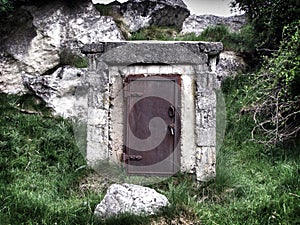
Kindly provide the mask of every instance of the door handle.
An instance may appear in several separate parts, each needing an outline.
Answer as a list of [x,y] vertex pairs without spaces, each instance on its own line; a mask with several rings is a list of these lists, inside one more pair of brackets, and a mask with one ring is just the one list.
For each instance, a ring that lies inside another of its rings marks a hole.
[[172,104],[169,108],[168,113],[170,118],[173,118],[175,115],[175,108]]
[[168,126],[168,127],[172,136],[176,135],[175,134],[175,127],[173,123]]

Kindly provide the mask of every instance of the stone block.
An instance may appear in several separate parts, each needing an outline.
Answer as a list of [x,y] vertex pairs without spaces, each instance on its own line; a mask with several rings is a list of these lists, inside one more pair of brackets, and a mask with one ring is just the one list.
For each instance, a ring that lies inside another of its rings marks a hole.
[[201,91],[199,92],[213,90],[216,88],[216,80],[217,78],[215,73],[209,72],[204,72],[196,74],[197,87],[197,91]]
[[90,165],[92,167],[98,163],[100,161],[108,159],[108,147],[107,143],[103,143],[94,141],[88,141],[87,144],[87,151],[86,158],[88,165]]
[[213,108],[216,106],[216,93],[213,91],[205,91],[201,92],[197,91],[196,96],[196,110],[199,110]]
[[95,91],[94,91],[89,94],[88,106],[91,108],[101,109],[103,110],[108,108],[109,100],[109,98],[108,93],[103,93]]
[[215,128],[216,126],[216,112],[215,108],[206,108],[208,109],[204,109],[198,110],[196,112],[196,127],[197,129],[201,128],[205,129],[210,128]]
[[108,122],[108,114],[107,110],[100,109],[94,108],[88,108],[88,125],[106,125]]
[[216,146],[216,131],[215,127],[209,128],[204,128],[206,129],[197,126],[196,128],[197,142],[197,146],[201,147],[202,146],[212,146],[210,147]]
[[215,177],[216,175],[216,155],[215,148],[213,147],[198,147],[196,153],[196,179],[199,181],[207,181]]

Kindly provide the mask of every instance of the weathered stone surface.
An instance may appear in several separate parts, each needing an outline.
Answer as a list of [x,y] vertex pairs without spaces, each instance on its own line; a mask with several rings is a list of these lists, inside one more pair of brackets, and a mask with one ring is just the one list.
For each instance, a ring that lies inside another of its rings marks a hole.
[[[54,68],[60,64],[62,59],[60,54],[63,50],[68,49],[80,54],[79,48],[88,43],[104,41],[115,41],[123,39],[121,34],[112,18],[100,15],[91,2],[86,1],[73,7],[68,6],[59,1],[55,1],[50,4],[38,7],[36,6],[26,6],[16,12],[16,17],[13,15],[8,18],[3,18],[1,24],[8,24],[9,27],[2,27],[0,30],[4,35],[0,37],[0,48],[2,52],[0,56],[0,69],[1,73],[0,82],[0,92],[16,93],[27,90],[22,86],[21,74],[29,74],[35,76],[39,76]],[[7,19],[10,23],[5,23]]]
[[121,184],[123,185],[116,184],[112,184],[108,190],[107,193],[101,203],[96,206],[94,213],[97,217],[104,218],[121,214],[126,212],[136,214],[154,214],[161,208],[169,205],[169,201],[164,195],[160,194],[153,189],[137,185],[129,184]]
[[[85,113],[81,111],[88,109],[87,108],[87,94],[84,90],[83,86],[82,79],[87,69],[80,69],[68,66],[58,68],[54,73],[48,75],[38,76],[34,76],[26,74],[23,75],[24,84],[29,90],[33,91],[36,95],[40,97],[46,102],[48,107],[52,108],[55,114],[65,117],[68,117],[84,115]],[[81,90],[81,95],[79,100],[78,96],[74,94],[80,86]]]
[[205,29],[208,27],[219,25],[224,25],[224,26],[229,28],[230,31],[238,32],[246,23],[246,16],[244,15],[238,15],[226,17],[222,17],[211,15],[190,15],[184,22],[182,26],[182,29],[181,34],[192,33],[196,33],[194,34],[199,35]]
[[129,1],[122,3],[115,1],[109,5],[111,8],[113,14],[118,16],[128,27],[131,32],[133,32],[145,27],[148,27],[152,25],[161,26],[173,26],[181,29],[183,21],[191,14],[182,0],[129,0]]
[[197,163],[196,170],[196,179],[199,181],[207,181],[215,177],[216,175],[216,152],[214,147],[198,147],[196,151],[196,165]]
[[237,53],[230,51],[225,51],[220,53],[218,63],[216,67],[216,72],[215,70],[217,77],[217,85],[220,86],[222,81],[227,77],[235,74],[239,72],[245,72],[247,65],[244,60],[243,57],[239,56]]
[[[103,56],[104,61],[111,65],[128,65],[134,63],[150,63],[154,64],[157,63],[180,64],[178,63],[187,64],[201,64],[208,61],[207,56],[204,54],[197,55],[193,54],[187,48],[179,46],[176,48],[174,48],[174,43],[167,43],[169,42],[161,43],[147,43],[143,42],[137,43],[128,43],[120,47],[107,52]],[[122,48],[122,54],[120,55],[119,53]],[[114,56],[118,54],[118,58]]]
[[[2,53],[0,53],[0,92],[2,93],[6,93],[15,94],[22,93],[27,91],[23,84],[22,80],[21,71],[25,70],[26,65],[22,63],[10,56],[6,54]],[[18,70],[17,74],[14,72]]]

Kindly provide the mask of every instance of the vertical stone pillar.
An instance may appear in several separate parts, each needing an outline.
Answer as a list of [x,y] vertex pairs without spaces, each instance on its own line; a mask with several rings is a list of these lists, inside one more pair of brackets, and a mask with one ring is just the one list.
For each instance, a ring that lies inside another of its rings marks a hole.
[[108,151],[109,141],[108,132],[109,122],[108,118],[109,104],[109,81],[108,66],[102,61],[96,59],[98,58],[94,55],[90,55],[90,66],[88,76],[88,81],[90,86],[88,95],[88,99],[87,132],[87,160],[89,165],[94,165],[99,161],[108,159]]
[[206,181],[213,177],[215,177],[216,173],[215,169],[216,159],[216,98],[215,87],[216,75],[207,71],[197,71],[196,74],[196,91],[195,95],[196,99],[195,104],[196,126],[196,156],[196,175],[198,181]]

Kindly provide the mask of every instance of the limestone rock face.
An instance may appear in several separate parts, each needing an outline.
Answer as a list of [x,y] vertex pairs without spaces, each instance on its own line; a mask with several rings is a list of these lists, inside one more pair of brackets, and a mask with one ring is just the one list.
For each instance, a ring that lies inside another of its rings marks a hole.
[[116,1],[110,4],[109,5],[113,13],[119,17],[128,27],[129,31],[133,32],[138,30],[144,27],[148,27],[152,25],[161,26],[173,26],[181,30],[182,24],[185,19],[191,14],[182,0],[129,0],[129,1],[122,3]]
[[245,72],[247,67],[247,65],[244,60],[243,57],[240,56],[236,53],[232,51],[225,51],[220,53],[218,63],[216,67],[216,71],[218,83],[219,87],[220,86],[222,81],[227,77],[239,72]]
[[26,90],[22,84],[21,74],[29,74],[35,76],[39,76],[46,73],[59,65],[61,61],[60,53],[65,49],[69,49],[80,54],[79,48],[88,43],[103,41],[115,41],[123,39],[121,34],[112,18],[103,16],[96,10],[91,2],[84,2],[76,6],[70,7],[59,1],[39,7],[35,6],[25,6],[17,11],[16,15],[8,16],[8,18],[2,18],[1,24],[9,24],[9,26],[0,28],[0,32],[4,34],[0,38],[0,48],[1,52],[0,59],[0,91],[8,93],[18,93]]
[[[77,98],[79,97],[74,94],[78,89],[83,87],[82,79],[87,69],[80,69],[69,66],[59,67],[54,73],[48,75],[38,76],[29,75],[27,74],[23,75],[23,80],[26,87],[40,97],[46,102],[48,107],[52,108],[54,114],[62,116],[66,118],[76,116],[80,116],[80,114],[84,114],[83,110],[87,108],[86,101]],[[80,98],[84,98],[86,96],[83,92]]]
[[137,185],[129,184],[121,184],[123,185],[116,184],[112,184],[108,190],[107,193],[101,203],[97,205],[94,214],[98,217],[105,218],[127,212],[135,214],[154,214],[161,208],[169,205],[167,198],[163,195],[158,193],[154,190],[150,188]]
[[182,28],[181,34],[192,33],[196,33],[194,34],[199,35],[205,29],[210,26],[223,25],[229,28],[230,31],[235,32],[239,31],[246,23],[246,16],[244,15],[238,15],[226,17],[222,17],[211,15],[190,15],[184,22]]

